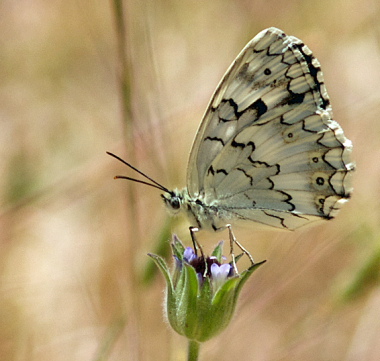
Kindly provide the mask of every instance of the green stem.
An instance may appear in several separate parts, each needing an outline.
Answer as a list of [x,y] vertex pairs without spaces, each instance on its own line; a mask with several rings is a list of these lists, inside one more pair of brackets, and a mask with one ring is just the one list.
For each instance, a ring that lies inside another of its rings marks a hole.
[[[125,143],[128,150],[128,159],[132,164],[136,164],[133,130],[132,101],[131,97],[132,89],[132,65],[130,52],[131,50],[131,35],[128,31],[132,27],[128,26],[128,21],[131,17],[129,9],[130,2],[122,0],[111,0],[116,32],[118,71],[118,83],[120,96],[122,119],[125,137]],[[129,261],[126,266],[129,277],[126,292],[131,294],[131,299],[126,310],[128,317],[127,330],[126,334],[133,335],[133,346],[130,350],[132,354],[130,359],[141,359],[142,351],[140,340],[140,333],[139,326],[141,323],[141,315],[139,311],[141,310],[141,293],[130,291],[138,289],[139,285],[138,280],[139,276],[137,271],[136,262],[136,254],[139,253],[135,243],[130,241],[126,242],[125,251]],[[130,225],[138,225],[136,205],[137,203],[134,182],[127,182],[127,194],[126,205],[130,221]],[[138,239],[139,236],[134,229],[137,227],[128,226],[126,229],[128,240]]]
[[192,340],[189,340],[188,347],[188,361],[197,361],[199,357],[200,343],[196,341]]

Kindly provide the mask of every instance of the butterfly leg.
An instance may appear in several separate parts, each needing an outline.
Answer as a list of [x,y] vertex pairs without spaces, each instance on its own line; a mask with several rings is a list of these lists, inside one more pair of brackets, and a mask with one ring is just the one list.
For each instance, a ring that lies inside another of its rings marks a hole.
[[238,274],[237,266],[236,265],[235,256],[233,248],[233,245],[236,244],[244,254],[248,257],[252,264],[252,265],[255,263],[253,258],[246,248],[241,245],[240,242],[238,242],[232,230],[231,224],[230,226],[229,224],[225,227],[227,227],[229,231],[230,245],[230,250],[234,271]]
[[205,265],[205,269],[204,276],[206,276],[208,269],[206,257],[204,255],[203,249],[196,238],[195,233],[199,231],[199,229],[191,226],[192,227],[189,227],[191,237],[194,249],[195,255],[198,256],[198,251],[200,252],[201,256],[201,257],[204,261]]

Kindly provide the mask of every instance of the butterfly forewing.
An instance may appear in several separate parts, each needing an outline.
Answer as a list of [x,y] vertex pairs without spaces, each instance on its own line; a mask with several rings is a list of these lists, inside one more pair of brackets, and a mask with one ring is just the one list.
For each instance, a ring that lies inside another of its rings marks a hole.
[[187,185],[190,197],[201,197],[206,204],[218,209],[224,218],[249,220],[281,228],[295,229],[307,222],[325,218],[331,218],[349,197],[351,190],[349,173],[353,168],[350,158],[352,143],[346,139],[340,126],[333,120],[330,104],[319,63],[308,48],[297,38],[288,36],[278,29],[270,28],[259,33],[241,52],[225,74],[210,102],[196,136],[189,159]]

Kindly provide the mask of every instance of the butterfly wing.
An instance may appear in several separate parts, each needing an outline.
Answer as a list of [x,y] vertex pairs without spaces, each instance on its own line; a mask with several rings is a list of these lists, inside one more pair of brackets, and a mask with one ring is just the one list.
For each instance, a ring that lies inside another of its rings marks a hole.
[[214,93],[197,133],[189,159],[187,186],[190,197],[202,197],[206,204],[216,206],[223,218],[250,220],[281,228],[295,229],[310,221],[332,218],[349,197],[351,191],[350,172],[354,167],[350,160],[352,146],[337,122],[332,119],[332,113],[319,62],[301,40],[285,34],[280,29],[270,28],[261,32],[247,44],[227,71]]

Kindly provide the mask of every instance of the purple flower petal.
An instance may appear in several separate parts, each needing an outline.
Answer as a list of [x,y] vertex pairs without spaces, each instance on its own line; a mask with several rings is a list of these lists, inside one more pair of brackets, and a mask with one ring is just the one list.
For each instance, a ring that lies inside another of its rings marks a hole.
[[196,256],[193,249],[191,247],[187,247],[184,252],[184,254],[183,258],[186,262],[191,263],[196,257]]
[[223,264],[219,266],[220,265],[213,263],[210,268],[212,280],[215,288],[215,290],[225,283],[230,272],[231,266],[230,264]]

